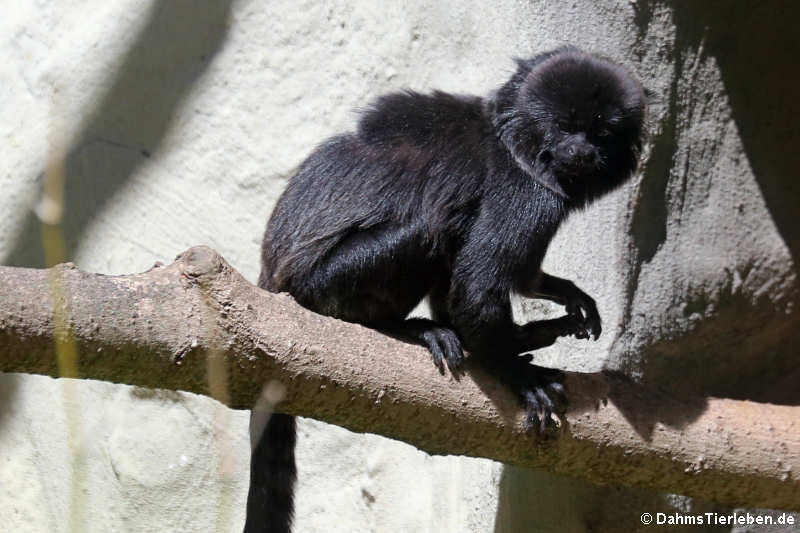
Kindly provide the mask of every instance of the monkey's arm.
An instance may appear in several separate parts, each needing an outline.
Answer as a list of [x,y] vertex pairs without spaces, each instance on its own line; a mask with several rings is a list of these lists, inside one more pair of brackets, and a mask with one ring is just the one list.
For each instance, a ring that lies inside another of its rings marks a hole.
[[474,274],[488,272],[473,268],[478,265],[466,263],[463,270],[457,267],[448,300],[450,305],[449,312],[454,326],[466,348],[517,395],[527,411],[526,425],[544,433],[555,426],[550,413],[562,413],[566,404],[566,397],[562,381],[564,376],[560,371],[532,365],[530,356],[518,354],[552,345],[558,337],[576,333],[582,326],[575,316],[569,315],[554,319],[530,322],[524,325],[518,325],[513,322],[510,304],[507,278],[495,270],[496,277],[485,277]]
[[552,345],[558,337],[580,334],[585,328],[582,317],[572,313],[554,319],[534,321],[520,326],[513,321],[510,302],[511,275],[505,267],[513,264],[513,260],[499,260],[494,264],[495,268],[484,268],[488,265],[478,264],[471,258],[468,246],[463,254],[467,258],[457,262],[448,298],[450,319],[468,351],[479,354],[491,354],[514,355]]
[[601,320],[594,299],[575,285],[572,281],[554,276],[540,271],[529,286],[520,288],[519,293],[526,297],[546,299],[565,306],[568,314],[576,318],[583,326],[582,330],[575,333],[577,338],[588,338],[590,332],[596,341],[602,331]]

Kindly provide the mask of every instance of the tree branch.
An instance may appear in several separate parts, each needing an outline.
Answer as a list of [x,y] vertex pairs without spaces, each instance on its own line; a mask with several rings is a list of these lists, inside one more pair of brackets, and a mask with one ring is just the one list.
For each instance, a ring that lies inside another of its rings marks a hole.
[[641,387],[616,374],[568,374],[567,383],[571,405],[559,437],[542,441],[522,430],[522,413],[512,395],[472,363],[460,382],[438,374],[425,349],[397,341],[369,329],[306,311],[286,295],[271,294],[252,286],[210,248],[195,247],[182,254],[173,264],[135,275],[109,276],[85,273],[68,264],[45,270],[0,267],[0,371],[36,373],[59,377],[55,346],[58,339],[75,344],[79,376],[147,387],[174,389],[214,395],[235,408],[250,408],[259,396],[265,382],[276,379],[289,386],[278,410],[402,440],[431,453],[479,456],[524,466],[539,467],[601,483],[648,487],[736,505],[800,510],[800,408],[712,398],[690,403]]

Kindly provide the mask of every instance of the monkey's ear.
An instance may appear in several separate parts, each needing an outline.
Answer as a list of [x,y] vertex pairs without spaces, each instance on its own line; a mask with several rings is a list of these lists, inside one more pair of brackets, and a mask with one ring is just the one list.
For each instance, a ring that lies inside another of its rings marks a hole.
[[646,99],[646,103],[649,105],[655,103],[660,102],[664,99],[660,94],[647,87],[643,87],[644,95]]
[[497,111],[497,102],[499,90],[494,90],[489,93],[486,99],[486,109],[488,112],[490,117],[494,118]]
[[535,67],[540,63],[552,57],[563,54],[570,53],[581,53],[580,49],[573,45],[569,44],[565,44],[547,52],[540,53],[528,59],[517,57],[513,58],[518,68],[518,73],[526,75]]
[[517,73],[524,75],[528,73],[532,70],[534,63],[533,59],[526,59],[516,56],[512,58],[515,63],[517,67]]

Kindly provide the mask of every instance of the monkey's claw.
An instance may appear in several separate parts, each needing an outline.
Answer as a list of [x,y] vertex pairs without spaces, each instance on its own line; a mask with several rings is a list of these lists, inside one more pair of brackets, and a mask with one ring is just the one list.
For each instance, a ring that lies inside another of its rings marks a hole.
[[452,329],[437,326],[430,328],[422,334],[422,340],[431,352],[434,363],[441,374],[445,374],[445,363],[453,376],[457,379],[463,374],[463,367],[464,357],[461,342],[457,335]]

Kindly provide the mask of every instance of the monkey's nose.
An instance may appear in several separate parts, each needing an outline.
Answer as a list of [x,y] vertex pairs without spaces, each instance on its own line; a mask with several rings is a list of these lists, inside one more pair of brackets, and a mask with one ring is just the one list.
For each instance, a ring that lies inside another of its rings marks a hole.
[[568,148],[567,152],[570,158],[577,164],[583,164],[591,162],[594,156],[594,151],[592,147],[587,145],[573,145]]

